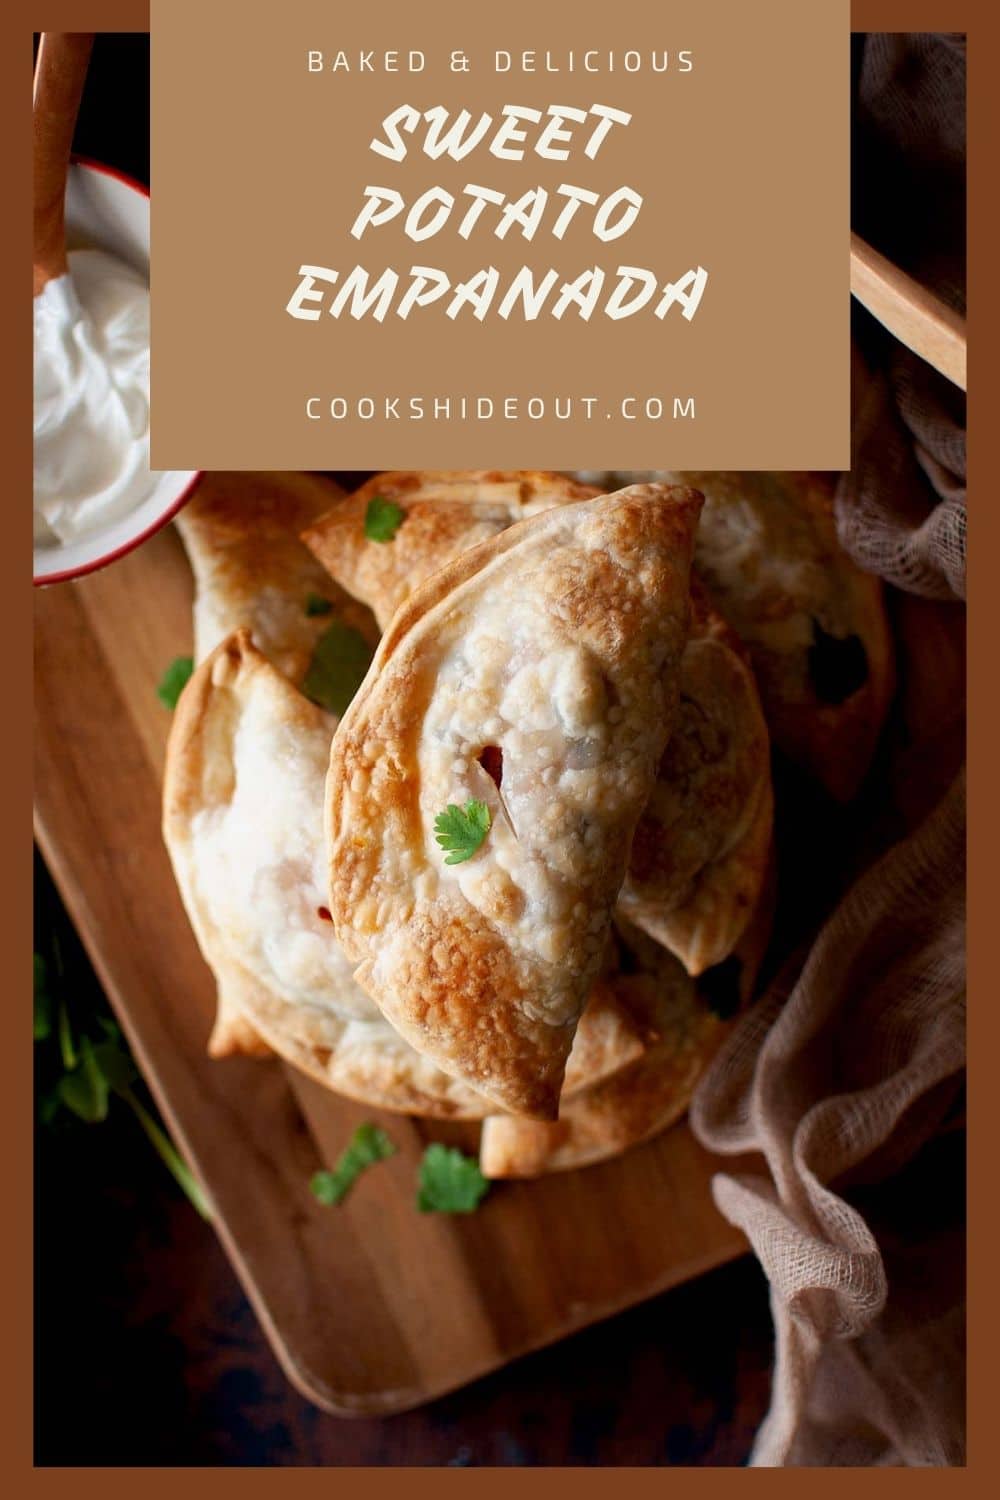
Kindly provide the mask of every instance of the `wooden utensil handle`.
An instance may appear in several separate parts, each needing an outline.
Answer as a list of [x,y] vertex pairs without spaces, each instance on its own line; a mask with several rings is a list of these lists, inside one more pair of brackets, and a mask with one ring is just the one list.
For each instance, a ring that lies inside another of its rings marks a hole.
[[47,33],[41,35],[35,69],[33,94],[34,268],[34,292],[36,296],[45,282],[66,271],[64,207],[65,187],[73,135],[94,37],[92,33]]
[[963,390],[966,386],[966,320],[857,235],[851,234],[851,289],[854,296],[902,342]]

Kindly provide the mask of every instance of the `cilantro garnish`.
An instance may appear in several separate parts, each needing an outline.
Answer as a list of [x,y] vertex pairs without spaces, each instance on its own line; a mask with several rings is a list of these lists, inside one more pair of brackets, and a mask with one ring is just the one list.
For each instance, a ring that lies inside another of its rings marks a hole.
[[476,1161],[456,1148],[450,1148],[440,1143],[433,1143],[427,1147],[421,1162],[418,1184],[417,1207],[422,1212],[434,1212],[467,1214],[474,1212],[489,1189],[490,1184],[483,1175]]
[[40,1041],[47,1039],[51,1034],[52,1029],[53,1007],[51,996],[47,988],[47,971],[44,958],[36,952],[33,956],[34,976],[33,1040]]
[[158,698],[165,707],[171,710],[175,708],[182,691],[195,669],[192,657],[176,657],[164,672],[156,689]]
[[486,803],[469,799],[463,809],[454,804],[449,804],[443,812],[437,815],[434,826],[435,838],[441,848],[448,852],[444,864],[453,865],[467,861],[479,849],[491,827],[491,815]]
[[116,1023],[104,1014],[81,1016],[82,1001],[75,996],[72,1003],[77,1022],[89,1029],[75,1033],[65,990],[66,977],[57,940],[53,935],[54,977],[60,987],[55,995],[49,987],[50,967],[39,953],[34,955],[35,1005],[35,1037],[42,1087],[38,1097],[38,1113],[43,1124],[50,1125],[70,1115],[90,1125],[107,1119],[114,1096],[126,1103],[165,1165],[201,1215],[210,1219],[211,1210],[205,1194],[168,1136],[138,1095],[139,1075]]
[[66,1073],[58,1083],[57,1090],[60,1101],[76,1115],[86,1123],[96,1123],[105,1119],[108,1113],[110,1088],[109,1083],[99,1065],[93,1045],[85,1035],[80,1042],[80,1064],[74,1071]]
[[367,539],[381,543],[391,542],[405,517],[405,511],[393,501],[376,494],[367,504],[364,522],[364,532]]
[[340,1203],[350,1190],[360,1175],[369,1167],[395,1154],[396,1147],[385,1132],[370,1122],[365,1122],[357,1128],[332,1170],[325,1170],[315,1173],[310,1182],[311,1190],[319,1202],[327,1206]]
[[195,1208],[204,1219],[211,1220],[212,1214],[210,1202],[196,1179],[166,1133],[151,1114],[142,1104],[131,1089],[122,1094],[130,1106],[135,1116],[155,1150]]
[[319,594],[310,592],[305,599],[304,612],[307,617],[319,617],[329,615],[333,609],[333,603]]
[[311,660],[302,684],[302,692],[318,705],[339,716],[343,714],[364,678],[374,653],[358,630],[335,621],[316,641]]

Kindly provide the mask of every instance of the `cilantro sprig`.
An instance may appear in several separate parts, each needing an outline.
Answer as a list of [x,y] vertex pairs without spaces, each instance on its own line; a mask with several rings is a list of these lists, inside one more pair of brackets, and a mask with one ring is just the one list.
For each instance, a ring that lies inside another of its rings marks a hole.
[[434,828],[435,838],[442,850],[446,851],[445,865],[454,865],[469,860],[481,846],[490,829],[492,820],[488,806],[483,802],[471,799],[461,808],[451,803],[435,819]]
[[361,633],[337,620],[330,625],[316,641],[310,663],[302,683],[302,690],[309,699],[338,716],[344,713],[364,678],[372,659],[373,651]]
[[421,1212],[437,1212],[453,1214],[468,1214],[475,1212],[490,1186],[474,1158],[467,1156],[458,1149],[433,1142],[426,1149],[421,1162],[416,1203]]
[[91,1125],[107,1120],[114,1097],[126,1104],[154,1149],[199,1213],[208,1220],[212,1211],[203,1190],[156,1118],[140,1097],[141,1080],[119,1029],[109,1015],[95,1014],[82,1018],[80,998],[70,999],[58,941],[52,937],[53,965],[37,952],[34,956],[34,1034],[39,1077],[45,1085],[38,1094],[38,1114],[42,1123],[49,1126],[60,1117],[73,1118]]
[[322,1170],[314,1174],[310,1184],[311,1190],[318,1201],[326,1206],[340,1203],[352,1188],[360,1175],[369,1167],[395,1154],[396,1148],[389,1136],[380,1128],[369,1122],[364,1122],[357,1129],[332,1170]]
[[53,1003],[47,984],[47,966],[43,957],[36,952],[33,956],[33,984],[34,988],[33,1021],[33,1038],[36,1042],[46,1040],[52,1034],[53,1020]]
[[405,511],[395,502],[380,495],[375,495],[369,501],[366,508],[364,523],[364,533],[367,539],[380,543],[387,543],[393,540],[398,529],[405,518]]
[[163,673],[156,690],[160,702],[171,711],[175,709],[182,691],[194,671],[193,657],[176,657]]

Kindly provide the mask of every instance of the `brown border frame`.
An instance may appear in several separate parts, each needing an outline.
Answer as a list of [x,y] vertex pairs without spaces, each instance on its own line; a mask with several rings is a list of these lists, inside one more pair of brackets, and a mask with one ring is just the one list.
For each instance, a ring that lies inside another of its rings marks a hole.
[[[28,366],[31,339],[27,297],[30,226],[30,29],[147,30],[149,6],[141,0],[6,0],[0,20],[0,110],[6,147],[7,223],[0,249],[7,305],[3,415],[9,491],[15,498],[30,487]],[[974,474],[1000,472],[1000,424],[987,415],[987,399],[998,383],[982,351],[995,350],[997,321],[996,142],[1000,141],[998,19],[990,0],[853,0],[851,25],[858,30],[962,29],[970,35],[969,278],[975,330],[971,353],[972,462]],[[1000,631],[1000,595],[987,584],[987,572],[1000,554],[1000,505],[985,503],[986,485],[972,527],[976,544],[970,562],[970,797],[977,815],[970,820],[970,970],[976,997],[969,1021],[970,1055],[981,1060],[1000,1052],[1000,1014],[986,987],[996,959],[987,944],[992,914],[991,855],[998,797],[988,782],[988,768],[1000,759],[997,706],[990,671]],[[31,919],[31,889],[26,857],[30,828],[26,791],[31,782],[31,747],[27,731],[32,688],[30,666],[20,645],[31,633],[28,506],[9,500],[9,540],[0,552],[3,637],[13,644],[5,675],[18,711],[9,713],[2,778],[2,917],[5,951],[15,955],[12,1007],[27,984],[27,952],[21,948]],[[25,1290],[31,1280],[31,1167],[23,1144],[31,1131],[31,1075],[23,1057],[24,1021],[18,1020],[9,1085],[3,1092],[9,1223],[18,1229],[0,1242],[7,1295],[3,1365],[8,1438],[5,1468],[15,1485],[31,1470],[31,1488],[42,1494],[66,1485],[59,1471],[32,1470],[31,1309]],[[871,1482],[896,1490],[900,1484],[964,1485],[970,1470],[983,1477],[1000,1469],[992,1398],[1000,1296],[992,1270],[997,1214],[992,1154],[1000,1126],[995,1090],[980,1088],[974,1071],[970,1100],[970,1207],[969,1470],[940,1470],[902,1480],[883,1470]],[[405,1470],[407,1489],[419,1496],[460,1485],[481,1495],[496,1495],[510,1482],[505,1470]],[[172,1470],[92,1470],[104,1494],[134,1486],[137,1473],[149,1495],[176,1489]],[[351,1492],[388,1495],[397,1489],[400,1470],[350,1469]],[[658,1470],[616,1470],[614,1483],[633,1492],[661,1493],[666,1478]],[[269,1480],[249,1469],[230,1480],[223,1471],[205,1470],[215,1493],[232,1485],[255,1492]],[[719,1471],[685,1471],[685,1484],[704,1492],[729,1483]],[[573,1469],[573,1488],[596,1494],[606,1486],[603,1474]],[[517,1486],[539,1493],[553,1483],[547,1473],[519,1472]],[[809,1490],[844,1483],[838,1471],[809,1471]]]

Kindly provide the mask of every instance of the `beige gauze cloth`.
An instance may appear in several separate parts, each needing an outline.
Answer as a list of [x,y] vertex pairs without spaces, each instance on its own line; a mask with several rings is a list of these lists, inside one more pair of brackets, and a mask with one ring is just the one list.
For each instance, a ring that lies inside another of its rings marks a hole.
[[[959,1113],[964,1083],[965,1041],[964,884],[965,802],[963,773],[920,825],[867,869],[828,919],[796,977],[781,980],[747,1013],[701,1084],[690,1116],[697,1137],[716,1153],[761,1152],[768,1174],[716,1176],[713,1186],[720,1212],[745,1232],[770,1282],[777,1346],[772,1403],[751,1455],[752,1465],[956,1465],[964,1462],[964,1240],[951,1229],[917,1242],[904,1223],[871,1225],[851,1200],[860,1181],[891,1200],[893,1176]],[[859,562],[902,590],[935,599],[965,596],[965,407],[957,393],[861,315],[856,323],[854,464],[838,488],[840,538]],[[962,302],[965,87],[964,43],[952,34],[856,37],[855,228],[957,306]],[[895,245],[865,216],[866,208],[899,231],[905,210],[890,200],[901,187],[911,216]],[[952,240],[942,239],[941,193],[950,193]],[[932,223],[913,219],[913,195],[935,209]],[[920,1165],[915,1163],[902,1195],[921,1193]],[[936,191],[920,198],[921,173]]]

